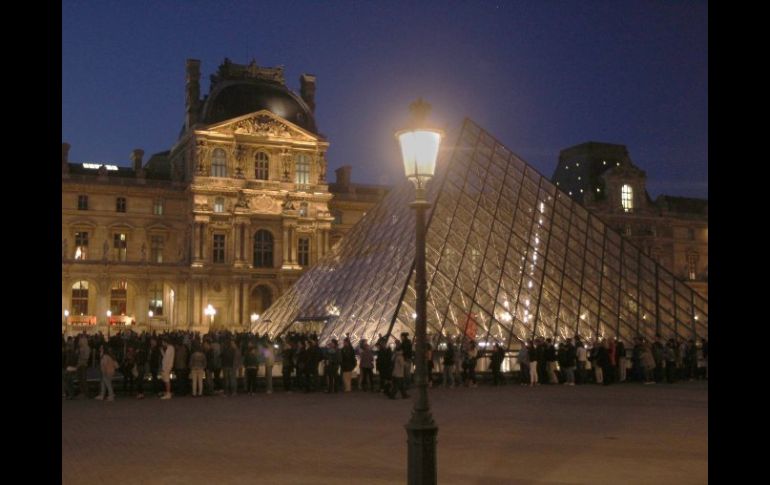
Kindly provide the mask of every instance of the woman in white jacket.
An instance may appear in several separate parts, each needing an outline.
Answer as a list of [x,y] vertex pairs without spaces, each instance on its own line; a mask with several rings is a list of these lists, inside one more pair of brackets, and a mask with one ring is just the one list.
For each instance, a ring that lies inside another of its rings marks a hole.
[[162,356],[161,377],[165,387],[165,393],[160,399],[171,399],[171,389],[170,376],[174,363],[175,351],[173,345],[170,345],[168,339],[164,338],[162,341],[162,348],[161,352]]

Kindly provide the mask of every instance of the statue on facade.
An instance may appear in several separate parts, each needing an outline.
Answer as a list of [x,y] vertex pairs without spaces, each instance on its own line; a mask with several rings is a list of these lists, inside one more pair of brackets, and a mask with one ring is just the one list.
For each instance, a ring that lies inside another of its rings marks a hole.
[[196,147],[196,155],[197,167],[196,167],[198,175],[205,175],[205,165],[204,161],[206,153],[206,149],[204,141],[198,141]]
[[238,199],[235,205],[236,208],[244,208],[248,209],[249,207],[249,203],[244,192],[241,189],[238,194]]
[[143,242],[140,250],[141,252],[141,261],[144,262],[146,261],[146,243]]
[[318,169],[319,177],[318,181],[320,184],[325,183],[326,177],[327,164],[325,158],[325,153],[321,152],[318,157]]
[[103,254],[102,259],[103,261],[107,261],[109,252],[109,244],[106,238],[103,244]]
[[285,211],[291,210],[295,210],[295,207],[293,202],[290,198],[289,194],[287,193],[284,201],[282,204],[282,209]]

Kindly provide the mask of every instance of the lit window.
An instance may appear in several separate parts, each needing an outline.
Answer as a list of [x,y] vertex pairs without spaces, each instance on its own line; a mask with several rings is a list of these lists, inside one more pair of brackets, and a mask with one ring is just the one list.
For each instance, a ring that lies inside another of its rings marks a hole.
[[253,261],[253,267],[266,267],[268,268],[273,266],[273,245],[274,243],[272,234],[268,231],[264,230],[259,230],[254,234]]
[[127,307],[127,282],[123,279],[110,289],[110,310],[113,315],[125,315]]
[[213,263],[225,263],[225,234],[213,234]]
[[697,269],[698,255],[693,253],[687,255],[687,260],[688,276],[689,280],[695,280],[697,276],[696,271]]
[[154,316],[159,316],[163,315],[163,285],[160,283],[153,283],[148,290],[149,302],[148,310],[152,312]]
[[299,153],[296,157],[296,184],[301,185],[306,185],[310,183],[310,157],[306,154]]
[[72,285],[71,300],[72,315],[84,315],[88,314],[88,281],[78,281]]
[[259,152],[256,154],[255,165],[255,178],[259,180],[269,180],[269,158],[267,154],[263,152]]
[[623,210],[626,212],[629,212],[633,210],[633,190],[631,186],[627,184],[624,184],[621,189],[621,197]]
[[224,212],[224,198],[220,197],[215,198],[214,207],[214,212],[220,213]]
[[164,200],[159,198],[154,200],[153,209],[153,214],[156,215],[163,215],[164,209]]
[[118,197],[116,200],[116,212],[126,212],[126,198],[122,197]]
[[298,243],[298,261],[301,266],[308,266],[310,257],[310,242],[309,238],[299,238]]
[[227,177],[226,154],[224,150],[220,148],[218,148],[213,151],[212,157],[211,168],[211,177]]
[[151,261],[157,263],[163,263],[163,253],[164,239],[162,235],[152,235],[150,239],[151,245]]
[[75,232],[75,250],[74,259],[79,260],[86,260],[88,253],[88,241],[89,237],[88,232]]
[[124,233],[115,233],[113,236],[113,248],[114,260],[119,261],[126,261],[127,251],[127,235]]
[[77,205],[78,210],[88,210],[88,196],[86,195],[79,195],[78,198],[78,207]]

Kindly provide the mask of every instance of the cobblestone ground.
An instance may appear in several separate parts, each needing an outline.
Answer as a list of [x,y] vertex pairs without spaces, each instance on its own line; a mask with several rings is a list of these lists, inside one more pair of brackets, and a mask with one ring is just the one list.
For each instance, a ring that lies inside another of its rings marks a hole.
[[[405,483],[406,437],[404,426],[411,414],[412,400],[389,400],[378,394],[357,392],[347,395],[277,393],[270,395],[192,398],[183,396],[166,401],[151,398],[140,401],[119,395],[115,402],[87,401],[62,401],[62,479],[64,484],[372,484]],[[556,386],[524,387],[430,389],[432,411],[438,426],[438,478],[440,484],[704,484],[708,482],[708,383],[688,382],[671,385]]]

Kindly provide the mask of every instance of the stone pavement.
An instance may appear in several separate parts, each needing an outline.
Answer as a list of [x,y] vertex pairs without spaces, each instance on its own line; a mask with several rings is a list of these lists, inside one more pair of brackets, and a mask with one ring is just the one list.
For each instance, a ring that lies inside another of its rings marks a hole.
[[[137,400],[119,396],[115,402],[85,401],[62,401],[62,479],[64,484],[405,484],[407,447],[404,426],[411,414],[412,400],[389,400],[378,394],[355,392],[349,395],[277,393],[271,395]],[[670,385],[559,386],[437,389],[429,390],[433,414],[438,426],[438,479],[441,484],[700,484],[708,483],[708,385],[704,382],[686,382]]]

